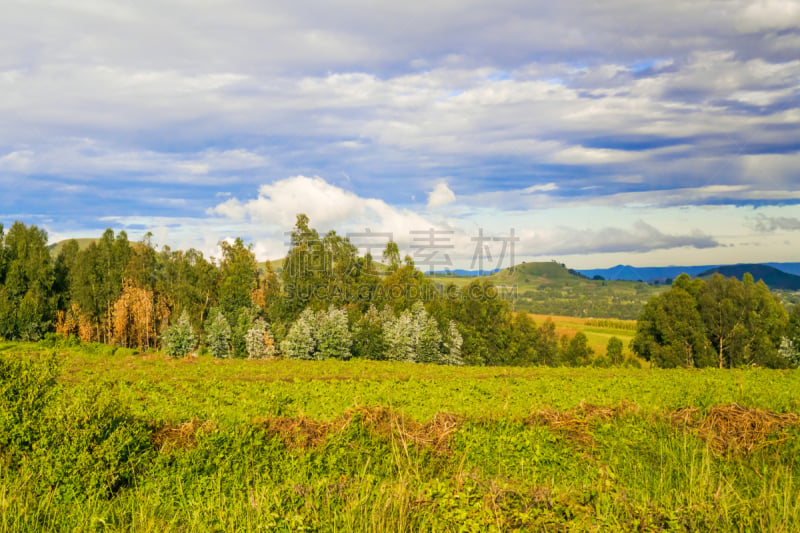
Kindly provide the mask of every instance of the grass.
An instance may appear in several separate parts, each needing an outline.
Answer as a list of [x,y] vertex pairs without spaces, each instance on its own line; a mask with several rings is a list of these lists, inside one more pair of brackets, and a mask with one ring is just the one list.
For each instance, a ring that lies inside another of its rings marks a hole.
[[[55,352],[61,369],[54,402],[43,415],[39,440],[19,459],[10,447],[0,454],[0,531],[64,530],[159,531],[557,531],[642,530],[789,531],[799,522],[800,445],[797,416],[800,411],[800,372],[767,370],[699,370],[446,367],[369,361],[253,361],[198,358],[173,360],[161,355],[110,354],[79,347]],[[136,474],[103,496],[82,469],[111,473],[116,467]],[[37,345],[0,343],[0,357],[36,361],[46,356]]]

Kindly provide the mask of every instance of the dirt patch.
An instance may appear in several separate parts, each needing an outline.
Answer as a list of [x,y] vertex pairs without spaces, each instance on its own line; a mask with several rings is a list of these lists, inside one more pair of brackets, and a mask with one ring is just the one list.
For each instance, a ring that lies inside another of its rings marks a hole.
[[786,429],[799,423],[800,419],[796,413],[777,413],[760,409],[740,406],[734,403],[712,407],[704,417],[698,408],[687,408],[674,412],[671,416],[673,423],[691,428],[705,441],[713,451],[719,454],[732,455],[738,454],[747,455],[766,447],[784,442],[790,438]]
[[161,453],[168,453],[176,449],[190,449],[196,446],[199,435],[213,431],[217,426],[213,421],[209,420],[204,421],[194,418],[186,422],[176,425],[166,425],[156,430],[153,435],[152,441]]
[[425,424],[421,424],[403,414],[381,406],[361,407],[348,410],[342,417],[330,422],[322,422],[304,417],[275,417],[258,419],[253,423],[263,426],[265,430],[281,439],[287,447],[293,448],[308,449],[323,444],[329,435],[340,432],[353,423],[359,423],[371,433],[389,439],[396,439],[404,444],[411,444],[444,453],[449,451],[449,441],[461,422],[461,417],[448,413],[437,413],[432,420]]

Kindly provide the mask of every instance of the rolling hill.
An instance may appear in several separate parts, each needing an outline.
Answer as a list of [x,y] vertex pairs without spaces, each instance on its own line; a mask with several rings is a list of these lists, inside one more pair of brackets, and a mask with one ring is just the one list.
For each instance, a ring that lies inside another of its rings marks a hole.
[[[500,287],[500,294],[512,301],[516,310],[545,315],[560,315],[578,317],[636,319],[649,298],[666,288],[639,282],[593,280],[556,262],[524,262],[511,269],[505,269],[484,277]],[[462,286],[476,279],[474,276],[434,275],[433,280],[443,285],[451,283]]]
[[[59,254],[67,242],[73,239],[67,239],[48,245],[48,249],[50,250],[50,254],[52,258],[56,258]],[[75,239],[78,243],[80,251],[87,248],[93,243],[97,242],[100,239],[94,238],[79,238]]]
[[728,277],[735,277],[741,281],[745,273],[750,273],[756,281],[761,280],[771,289],[778,289],[795,291],[800,290],[800,276],[789,274],[771,266],[763,264],[739,264],[733,265],[721,266],[709,269],[697,275],[700,278],[710,278],[714,273],[718,273]]
[[[607,280],[626,280],[633,281],[640,280],[648,282],[658,281],[662,283],[675,278],[684,272],[695,278],[710,270],[728,265],[711,264],[707,265],[679,266],[649,267],[636,267],[629,265],[618,265],[610,268],[594,269],[582,269],[578,271],[589,277],[600,276]],[[800,275],[800,263],[787,263],[762,263],[789,274]]]

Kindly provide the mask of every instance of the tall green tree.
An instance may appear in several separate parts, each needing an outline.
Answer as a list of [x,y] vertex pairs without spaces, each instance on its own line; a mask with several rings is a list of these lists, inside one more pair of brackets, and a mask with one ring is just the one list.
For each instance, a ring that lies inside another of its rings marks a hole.
[[124,276],[131,254],[130,245],[124,230],[115,236],[113,230],[108,228],[99,240],[90,244],[87,248],[79,252],[73,267],[70,271],[69,281],[71,301],[79,306],[82,312],[88,316],[95,328],[95,339],[110,343],[112,336],[112,319],[113,305],[122,293]]
[[225,241],[220,242],[223,256],[220,265],[221,282],[220,289],[220,306],[228,317],[237,316],[240,309],[253,306],[252,293],[258,286],[259,270],[251,245],[245,245],[241,238],[236,238],[232,244]]
[[660,367],[668,368],[677,367],[701,367],[714,365],[714,361],[709,342],[705,333],[706,329],[694,297],[676,281],[672,289],[654,297],[646,305],[637,323],[637,333],[632,342],[632,349],[638,355]]
[[2,242],[3,285],[0,289],[0,336],[25,340],[39,340],[50,327],[54,317],[56,301],[52,292],[55,277],[53,265],[47,245],[47,233],[34,225],[27,227],[21,222],[17,221],[11,227]]
[[779,301],[762,281],[755,283],[751,274],[745,274],[741,282],[734,277],[728,278],[716,273],[699,295],[700,312],[705,322],[709,339],[716,352],[718,366],[731,368],[743,364],[756,364],[768,366],[774,366],[780,363],[778,350],[788,322],[788,315]]
[[[174,251],[165,246],[157,256],[156,273],[156,290],[171,307],[174,314],[180,314],[186,310],[194,327],[199,330],[204,321],[208,318],[211,307],[218,305],[218,292],[220,288],[220,272],[213,263],[205,259],[202,253],[194,249]],[[226,317],[227,321],[236,317]]]
[[637,324],[637,332],[631,344],[633,351],[638,355],[662,367],[685,366],[717,366],[721,368],[730,368],[745,364],[754,364],[773,367],[785,365],[788,361],[779,354],[788,324],[787,313],[779,301],[762,281],[756,283],[751,275],[745,274],[742,281],[716,274],[708,281],[692,280],[684,273],[674,281],[671,289],[651,299],[646,306]]

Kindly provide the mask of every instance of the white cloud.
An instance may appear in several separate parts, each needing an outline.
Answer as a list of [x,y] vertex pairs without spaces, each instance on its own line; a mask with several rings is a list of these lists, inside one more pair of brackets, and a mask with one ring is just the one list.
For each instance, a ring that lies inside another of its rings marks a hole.
[[440,227],[414,211],[394,207],[382,200],[374,198],[365,198],[330,184],[320,177],[296,176],[260,186],[257,198],[247,201],[232,198],[210,209],[208,214],[226,217],[233,221],[267,226],[273,230],[288,231],[294,226],[298,214],[302,213],[308,216],[312,226],[324,230],[335,229],[338,233],[361,232],[368,228],[373,231],[391,233],[396,241],[405,243],[409,242],[409,232]]
[[446,183],[440,181],[429,194],[428,199],[428,208],[435,208],[453,203],[456,199],[455,193],[450,189]]
[[766,30],[778,30],[790,28],[797,28],[800,24],[800,4],[793,0],[756,0],[748,3],[745,9],[741,11],[736,23],[737,28],[746,32],[754,32]]

